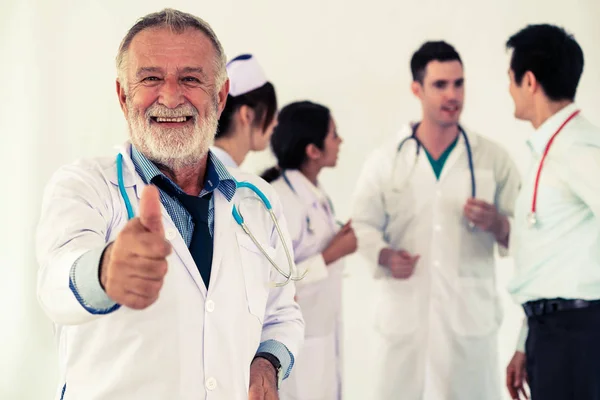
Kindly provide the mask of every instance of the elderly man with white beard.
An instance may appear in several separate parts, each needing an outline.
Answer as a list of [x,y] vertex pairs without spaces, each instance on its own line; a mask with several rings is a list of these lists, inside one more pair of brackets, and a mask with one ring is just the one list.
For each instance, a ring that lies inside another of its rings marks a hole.
[[[117,94],[129,128],[129,139],[115,157],[84,159],[62,167],[53,175],[45,190],[36,242],[39,265],[38,296],[42,308],[55,324],[59,359],[59,382],[54,399],[162,399],[232,399],[277,400],[279,383],[289,375],[303,338],[304,322],[294,298],[294,287],[272,267],[273,263],[291,274],[295,267],[285,249],[292,247],[278,198],[271,188],[257,176],[228,169],[209,151],[229,89],[223,48],[209,25],[198,17],[168,9],[142,17],[123,38],[117,57]],[[250,186],[265,196],[280,227],[274,221]]]

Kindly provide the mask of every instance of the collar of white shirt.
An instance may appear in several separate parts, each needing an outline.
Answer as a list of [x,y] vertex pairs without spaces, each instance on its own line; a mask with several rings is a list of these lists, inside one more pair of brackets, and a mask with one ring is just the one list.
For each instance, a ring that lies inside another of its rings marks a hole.
[[235,161],[233,159],[229,153],[228,153],[224,150],[216,146],[211,146],[210,149],[217,157],[226,167],[237,168],[239,167]]
[[296,186],[301,186],[299,187],[304,188],[310,192],[311,200],[317,202],[324,204],[329,200],[319,184],[315,185],[305,176],[298,170],[286,170],[286,176],[290,179],[293,186],[296,191]]
[[537,153],[538,155],[542,155],[549,141],[563,123],[572,113],[578,109],[576,104],[572,103],[550,117],[533,133],[527,143],[531,151]]

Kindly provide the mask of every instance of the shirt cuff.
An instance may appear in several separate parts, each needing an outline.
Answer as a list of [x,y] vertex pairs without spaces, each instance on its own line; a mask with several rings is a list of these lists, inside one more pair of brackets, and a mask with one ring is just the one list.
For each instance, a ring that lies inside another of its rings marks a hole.
[[294,358],[293,354],[289,351],[285,345],[278,341],[274,340],[268,340],[261,343],[256,353],[266,352],[271,354],[278,358],[281,364],[282,371],[285,371],[283,379],[286,379],[289,375],[292,369],[294,362]]
[[297,263],[297,269],[300,274],[304,273],[304,271],[308,271],[305,277],[300,280],[295,282],[297,287],[309,284],[327,279],[328,275],[328,268],[323,257],[322,253],[319,253],[301,262]]
[[111,300],[101,286],[99,278],[99,269],[102,256],[106,247],[92,250],[85,253],[74,262],[70,270],[69,283],[70,288],[77,300],[85,310],[92,314],[108,314],[118,309],[121,306]]
[[517,347],[516,350],[523,353],[526,353],[525,349],[526,345],[526,342],[528,334],[528,326],[527,319],[525,319],[522,326],[517,343]]

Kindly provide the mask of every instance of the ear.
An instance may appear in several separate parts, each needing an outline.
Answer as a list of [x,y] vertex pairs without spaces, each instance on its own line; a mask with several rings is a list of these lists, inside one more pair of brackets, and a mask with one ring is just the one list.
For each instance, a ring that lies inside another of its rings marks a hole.
[[217,98],[218,104],[218,114],[220,118],[220,116],[226,104],[227,99],[230,88],[230,81],[228,78],[217,94],[218,100]]
[[422,87],[421,83],[417,81],[413,81],[411,84],[411,90],[413,94],[414,95],[419,98],[421,98],[421,95]]
[[322,151],[315,145],[311,143],[306,146],[306,155],[309,161],[310,160],[316,160],[320,158],[322,154]]
[[248,125],[249,126],[253,123],[254,117],[254,110],[250,107],[246,105],[242,105],[239,109],[239,112],[240,118],[244,125]]
[[541,87],[534,74],[530,71],[526,71],[523,77],[522,86],[525,86],[529,92],[534,93],[541,89]]
[[116,89],[119,100],[120,105],[123,112],[126,118],[128,116],[128,112],[126,102],[127,98],[126,89],[121,83],[118,78],[116,81]]

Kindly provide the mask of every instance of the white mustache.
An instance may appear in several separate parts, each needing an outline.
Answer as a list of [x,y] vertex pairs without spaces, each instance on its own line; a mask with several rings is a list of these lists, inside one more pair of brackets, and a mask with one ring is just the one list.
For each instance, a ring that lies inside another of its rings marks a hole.
[[187,103],[176,108],[172,109],[166,107],[155,103],[146,110],[145,114],[147,121],[151,118],[164,117],[168,118],[187,117],[193,117],[195,120],[198,115],[198,110],[194,107],[191,104]]

